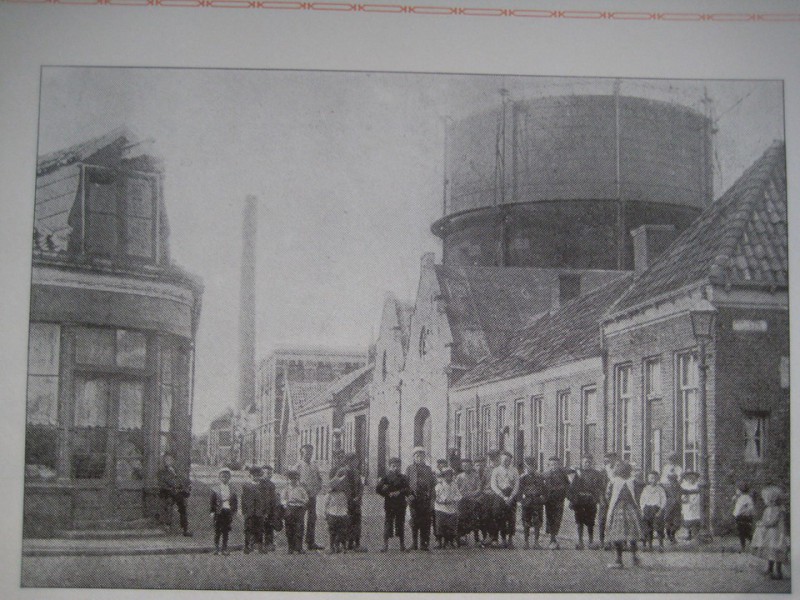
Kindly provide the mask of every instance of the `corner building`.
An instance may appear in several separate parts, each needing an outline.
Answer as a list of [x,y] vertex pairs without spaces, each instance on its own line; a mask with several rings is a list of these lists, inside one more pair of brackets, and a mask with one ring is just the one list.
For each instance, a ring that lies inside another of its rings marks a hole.
[[195,333],[199,322],[202,288],[199,279],[171,263],[161,161],[124,128],[38,159],[37,167],[31,297],[25,462],[24,535],[49,536],[62,529],[88,528],[157,517],[159,506],[156,476],[164,452],[174,454],[177,471],[188,476],[191,450],[191,416]]

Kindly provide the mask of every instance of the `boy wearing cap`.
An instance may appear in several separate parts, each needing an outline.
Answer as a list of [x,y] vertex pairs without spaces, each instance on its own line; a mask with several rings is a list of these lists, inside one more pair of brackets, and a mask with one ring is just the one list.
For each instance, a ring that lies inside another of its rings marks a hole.
[[582,468],[576,471],[569,488],[568,494],[571,507],[574,513],[578,536],[578,542],[575,549],[584,549],[584,527],[587,531],[589,547],[593,546],[595,522],[598,504],[605,493],[605,487],[602,473],[593,468],[593,457],[585,456],[582,462]]
[[233,516],[238,507],[238,499],[236,494],[231,488],[229,484],[231,473],[228,468],[224,468],[219,471],[219,483],[212,488],[210,500],[210,507],[215,533],[214,541],[215,545],[215,554],[228,555],[228,539]]
[[545,477],[536,471],[536,461],[534,457],[525,457],[525,473],[520,479],[519,493],[521,497],[524,544],[525,549],[529,548],[529,537],[531,526],[534,530],[534,548],[539,548],[539,539],[544,513],[544,505],[547,499],[547,490]]
[[385,515],[383,545],[381,552],[387,552],[389,540],[393,536],[398,536],[401,551],[406,551],[404,534],[406,507],[406,500],[410,493],[409,483],[407,477],[401,473],[401,462],[399,458],[393,457],[388,462],[389,470],[379,481],[376,487],[376,493],[383,496]]
[[448,467],[442,471],[442,480],[437,483],[435,493],[435,503],[437,534],[437,538],[441,539],[442,548],[456,548],[456,542],[458,530],[458,505],[461,499],[461,494],[454,480],[454,471]]
[[412,539],[412,549],[415,550],[419,548],[424,551],[429,551],[431,522],[432,516],[432,503],[435,493],[436,480],[432,470],[425,462],[426,450],[422,447],[415,447],[413,453],[414,463],[408,467],[406,474],[409,482],[410,493],[409,500],[411,515]]
[[289,484],[281,491],[281,502],[285,511],[285,527],[288,546],[288,554],[304,554],[303,546],[304,518],[308,505],[309,498],[305,488],[299,484],[299,473],[295,470],[288,470],[287,475]]

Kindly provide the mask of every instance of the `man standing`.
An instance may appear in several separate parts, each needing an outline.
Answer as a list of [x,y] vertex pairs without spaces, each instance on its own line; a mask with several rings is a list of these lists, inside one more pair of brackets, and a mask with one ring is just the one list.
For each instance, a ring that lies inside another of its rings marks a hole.
[[568,493],[571,507],[574,512],[578,536],[578,542],[576,549],[584,549],[584,526],[588,533],[588,542],[591,548],[593,544],[594,528],[598,505],[605,492],[603,476],[600,472],[593,468],[593,458],[585,455],[582,468],[577,471],[570,485]]
[[311,462],[314,448],[311,444],[305,444],[300,449],[300,453],[301,461],[293,468],[299,473],[299,484],[305,489],[309,499],[307,508],[306,531],[305,539],[308,550],[320,550],[325,549],[315,543],[315,529],[317,513],[316,499],[321,490],[322,484],[321,476],[318,467]]
[[388,460],[389,471],[379,481],[376,487],[376,493],[384,497],[385,520],[384,527],[384,544],[380,552],[387,552],[389,540],[393,536],[398,536],[401,551],[406,551],[404,534],[406,507],[406,500],[410,491],[407,477],[401,473],[401,462],[399,458],[395,457]]
[[167,526],[172,527],[172,505],[176,506],[179,514],[180,524],[184,536],[191,537],[192,533],[188,530],[187,507],[187,500],[190,494],[190,481],[186,478],[179,475],[174,467],[174,457],[168,453],[163,456],[163,466],[159,471],[157,475],[159,490],[159,495],[161,499],[164,522]]
[[546,475],[546,484],[548,492],[547,500],[545,504],[545,515],[547,532],[550,536],[549,549],[558,549],[557,536],[559,532],[563,514],[564,503],[566,498],[569,486],[569,480],[565,470],[561,466],[560,457],[554,456],[549,459],[549,469]]
[[411,513],[412,541],[412,550],[420,549],[424,551],[429,551],[432,511],[432,503],[434,498],[436,479],[431,468],[425,463],[426,451],[423,447],[415,447],[413,451],[413,464],[408,467],[407,474],[409,482],[410,493],[409,501]]

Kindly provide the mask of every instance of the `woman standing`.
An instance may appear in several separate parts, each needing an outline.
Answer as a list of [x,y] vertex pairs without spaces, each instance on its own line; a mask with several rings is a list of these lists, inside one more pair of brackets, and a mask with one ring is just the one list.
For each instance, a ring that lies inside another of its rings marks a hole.
[[643,533],[640,514],[637,504],[631,466],[627,463],[621,461],[615,466],[614,474],[609,483],[610,495],[606,525],[606,540],[614,544],[616,551],[616,562],[608,565],[609,568],[619,569],[623,568],[622,554],[625,547],[628,544],[632,555],[632,565],[636,566],[640,563],[637,554],[637,540],[642,539]]

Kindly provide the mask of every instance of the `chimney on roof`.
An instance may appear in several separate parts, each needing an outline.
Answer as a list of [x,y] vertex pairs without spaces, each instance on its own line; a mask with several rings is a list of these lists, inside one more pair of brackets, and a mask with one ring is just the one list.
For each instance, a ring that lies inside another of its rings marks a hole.
[[634,262],[634,274],[638,276],[648,269],[654,260],[669,247],[676,237],[676,229],[674,225],[660,224],[646,224],[630,231],[633,240]]

